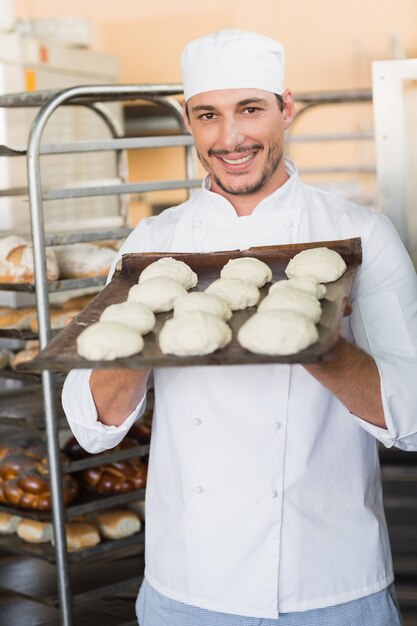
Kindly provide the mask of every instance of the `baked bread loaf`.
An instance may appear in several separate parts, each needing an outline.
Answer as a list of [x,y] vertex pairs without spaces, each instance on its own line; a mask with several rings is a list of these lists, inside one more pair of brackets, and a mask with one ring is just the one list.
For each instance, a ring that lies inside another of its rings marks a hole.
[[66,529],[66,534],[67,548],[69,552],[72,552],[92,547],[100,543],[101,538],[97,528],[91,524],[84,522],[80,522],[72,521],[74,522],[69,522],[65,525]]
[[0,307],[0,328],[5,329],[28,330],[32,321],[36,319],[37,316],[36,307],[26,307],[18,309],[10,307]]
[[[37,467],[26,472],[22,475],[10,480],[4,480],[2,485],[3,493],[6,502],[19,508],[49,511],[51,508],[51,495],[48,477],[42,473],[38,463]],[[62,484],[63,501],[65,506],[71,503],[78,494],[79,490],[78,484],[72,476],[68,475],[63,475]]]
[[84,470],[79,474],[82,485],[89,490],[104,494],[110,494],[125,493],[144,488],[147,476],[147,465],[143,463],[139,457],[139,445],[134,441],[126,439],[113,449],[116,451],[134,447],[138,448],[138,457],[124,460],[115,461],[112,463],[101,465]]
[[17,525],[17,535],[24,541],[32,543],[46,543],[51,541],[52,537],[52,529],[51,524],[29,519],[24,519]]
[[[15,236],[10,236],[0,240],[0,283],[34,283],[34,273],[33,250],[30,242],[23,238]],[[56,257],[52,249],[46,248],[46,258],[47,280],[52,281],[57,280],[59,276],[59,271]]]
[[73,244],[54,247],[53,249],[57,257],[60,275],[62,279],[84,278],[98,276],[107,276],[112,262],[116,254],[115,249],[100,246],[94,243],[77,243]]
[[36,340],[33,340],[26,342],[25,349],[20,351],[13,355],[10,359],[10,366],[14,369],[21,363],[30,361],[36,357],[39,352],[39,342]]
[[133,535],[141,529],[141,523],[139,517],[133,511],[127,510],[113,510],[101,513],[97,515],[94,521],[99,530],[100,534],[103,538],[116,540]]
[[70,298],[61,304],[63,310],[76,310],[80,311],[88,305],[97,295],[97,293],[90,293]]
[[22,518],[18,516],[4,512],[0,512],[0,534],[12,534],[16,532],[17,527],[20,522]]
[[[69,309],[65,310],[54,308],[50,309],[50,325],[52,330],[59,330],[63,328],[75,317],[79,314],[80,310],[78,309]],[[38,333],[38,321],[36,317],[30,323],[30,328],[34,333]]]

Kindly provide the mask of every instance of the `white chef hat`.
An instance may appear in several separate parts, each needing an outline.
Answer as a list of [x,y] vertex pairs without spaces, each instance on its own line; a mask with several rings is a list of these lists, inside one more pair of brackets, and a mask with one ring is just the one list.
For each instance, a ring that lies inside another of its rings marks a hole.
[[282,45],[273,39],[256,33],[243,30],[231,29],[225,29],[205,36],[189,43],[185,48],[181,57],[181,63],[183,78],[183,88],[186,101],[194,95],[212,90],[242,88],[255,88],[282,95],[283,91],[284,69],[284,49]]

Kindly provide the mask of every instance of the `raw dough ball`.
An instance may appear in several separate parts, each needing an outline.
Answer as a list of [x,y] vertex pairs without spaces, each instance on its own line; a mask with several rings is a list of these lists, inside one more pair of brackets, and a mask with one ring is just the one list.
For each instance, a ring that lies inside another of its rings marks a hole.
[[318,337],[318,332],[313,322],[304,316],[292,311],[284,310],[274,310],[257,313],[247,320],[238,331],[237,338],[241,346],[256,354],[279,355],[288,355],[295,354],[317,341]]
[[185,263],[170,257],[163,257],[147,266],[141,273],[138,282],[141,283],[155,277],[162,276],[170,278],[180,283],[186,290],[196,286],[198,279],[197,274]]
[[217,316],[226,321],[230,319],[232,315],[232,312],[224,300],[213,294],[195,291],[187,294],[176,301],[174,307],[174,318],[192,311],[199,311],[209,313]]
[[243,257],[235,259],[230,259],[226,265],[222,269],[220,273],[221,278],[233,278],[242,280],[246,282],[252,283],[258,287],[262,287],[263,286],[272,279],[272,271],[266,263],[255,258],[249,257]]
[[178,282],[170,278],[159,276],[147,280],[139,284],[132,286],[129,292],[127,300],[129,302],[133,301],[142,303],[154,312],[164,312],[172,310],[175,302],[178,298],[187,294],[186,289]]
[[160,334],[159,343],[161,350],[164,354],[172,354],[181,356],[210,354],[216,350],[225,346],[230,342],[232,334],[230,327],[220,318],[209,313],[194,311],[169,319],[165,324]]
[[155,317],[152,311],[144,305],[138,302],[124,302],[108,306],[103,312],[100,317],[100,321],[109,321],[118,322],[134,328],[142,335],[151,331],[155,325]]
[[321,305],[317,299],[309,294],[300,290],[290,288],[286,289],[277,290],[265,297],[258,307],[258,311],[279,310],[285,309],[286,310],[294,311],[310,319],[315,323],[319,321],[321,314]]
[[302,276],[278,281],[271,286],[268,293],[273,293],[279,289],[295,288],[304,291],[321,300],[325,295],[327,290],[325,285],[318,283],[316,278],[312,276]]
[[244,309],[248,307],[256,305],[259,301],[260,295],[259,289],[253,284],[245,282],[241,280],[232,278],[220,278],[210,284],[205,293],[213,294],[224,300],[232,311]]
[[294,256],[289,262],[285,271],[289,278],[294,278],[299,276],[312,275],[321,283],[331,282],[336,280],[346,271],[346,265],[342,257],[336,252],[326,247],[321,247],[317,248],[312,248],[304,250]]
[[79,355],[89,360],[95,361],[102,360],[112,360],[121,357],[127,357],[140,352],[143,348],[144,343],[140,333],[129,326],[117,322],[101,321],[93,324],[86,328],[77,338],[77,350]]

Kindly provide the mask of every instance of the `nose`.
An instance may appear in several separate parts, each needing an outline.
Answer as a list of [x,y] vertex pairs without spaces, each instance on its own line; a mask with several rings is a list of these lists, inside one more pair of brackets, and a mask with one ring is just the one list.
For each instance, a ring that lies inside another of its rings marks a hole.
[[238,120],[234,116],[229,118],[225,118],[222,125],[221,132],[220,143],[223,149],[227,150],[231,153],[238,146],[244,143],[245,137],[240,124]]

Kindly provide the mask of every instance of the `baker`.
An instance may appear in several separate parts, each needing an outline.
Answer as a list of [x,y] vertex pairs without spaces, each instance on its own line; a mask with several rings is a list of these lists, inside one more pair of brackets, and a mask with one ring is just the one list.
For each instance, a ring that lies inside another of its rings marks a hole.
[[[186,124],[194,138],[198,156],[208,174],[201,189],[186,202],[142,221],[127,239],[119,253],[160,251],[199,252],[361,237],[364,257],[351,293],[352,313],[345,318],[332,361],[311,365],[254,365],[158,368],[154,369],[155,407],[146,502],[146,571],[136,607],[140,626],[344,626],[396,626],[401,624],[393,589],[393,570],[383,508],[377,442],[407,450],[417,450],[417,283],[414,267],[387,217],[302,183],[292,162],[283,157],[284,133],[295,117],[293,96],[283,83],[284,55],[282,45],[271,39],[248,31],[224,30],[191,42],[184,50],[182,60]],[[77,371],[70,372],[63,390],[63,403],[71,428],[81,444],[91,453],[114,447],[144,411],[149,370]]]

